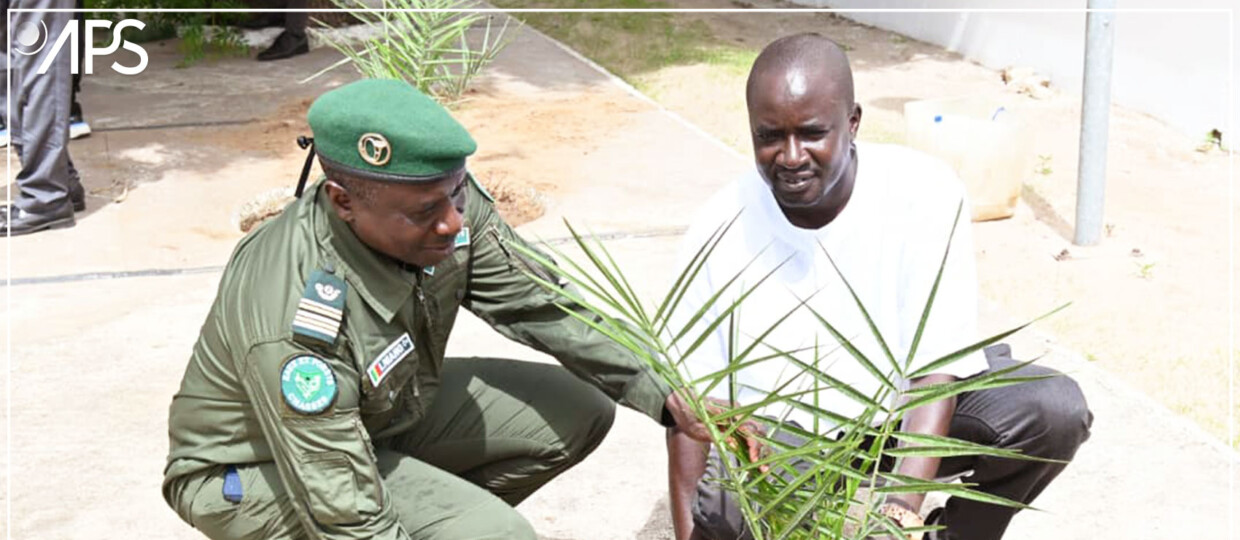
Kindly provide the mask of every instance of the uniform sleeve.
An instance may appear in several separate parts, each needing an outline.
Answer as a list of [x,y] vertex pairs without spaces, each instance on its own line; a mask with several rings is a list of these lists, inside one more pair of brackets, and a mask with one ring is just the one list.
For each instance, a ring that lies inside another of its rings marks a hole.
[[[922,214],[921,226],[913,225],[909,233],[915,240],[906,243],[903,284],[900,305],[901,349],[907,351],[911,345],[943,258],[958,205],[962,206],[939,287],[915,357],[911,365],[910,373],[941,357],[977,342],[978,286],[972,239],[969,202],[961,185],[952,172],[946,171],[947,178],[953,180],[940,204],[925,205],[935,211]],[[988,365],[982,352],[978,351],[936,371],[962,379],[986,370]]]
[[663,406],[671,389],[629,351],[587,325],[562,311],[558,305],[566,305],[582,315],[591,316],[588,311],[545,289],[525,274],[526,270],[549,277],[547,281],[556,282],[537,262],[528,260],[513,248],[514,243],[529,247],[488,205],[471,225],[481,232],[475,238],[467,295],[462,304],[506,337],[553,356],[575,375],[597,387],[617,402],[663,423]]
[[359,376],[349,362],[312,352],[290,341],[282,340],[257,344],[249,350],[239,368],[243,374],[243,384],[276,462],[281,480],[309,537],[316,540],[373,539],[405,540],[409,537],[400,526],[391,504],[385,504],[385,490],[379,474],[372,444],[358,412]]

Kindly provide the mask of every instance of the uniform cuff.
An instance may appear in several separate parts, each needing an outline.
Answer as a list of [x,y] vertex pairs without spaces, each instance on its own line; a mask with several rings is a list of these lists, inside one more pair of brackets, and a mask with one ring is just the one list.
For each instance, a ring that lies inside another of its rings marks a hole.
[[644,414],[665,426],[670,426],[667,421],[668,417],[665,407],[666,400],[672,389],[649,369],[643,369],[625,388],[621,397],[621,404]]

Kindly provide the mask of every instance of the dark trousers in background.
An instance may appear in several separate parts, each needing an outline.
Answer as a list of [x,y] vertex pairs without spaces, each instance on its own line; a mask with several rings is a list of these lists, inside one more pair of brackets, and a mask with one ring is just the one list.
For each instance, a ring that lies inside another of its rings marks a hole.
[[[81,118],[82,114],[80,105],[77,100],[77,95],[81,90],[81,82],[84,71],[85,54],[79,54],[78,71],[72,75],[72,81],[70,97],[71,108],[70,113],[71,118]],[[78,41],[79,51],[86,51],[86,35],[84,28],[85,13],[81,12],[75,12],[73,17],[79,21]],[[84,0],[76,0],[76,8],[80,10],[84,8]]]
[[[309,19],[310,13],[306,12],[293,12],[292,11],[279,14],[283,17],[284,27],[285,31],[298,36],[304,36]],[[250,0],[249,3],[253,8],[260,9],[306,9],[308,6],[308,0]]]
[[[73,214],[72,200],[81,200],[84,194],[78,173],[70,158],[68,150],[68,121],[71,107],[73,78],[70,51],[62,51],[53,58],[46,73],[38,75],[39,66],[48,58],[53,48],[48,44],[30,55],[19,53],[19,44],[13,43],[12,64],[4,66],[8,72],[10,95],[0,102],[0,115],[7,114],[9,135],[22,167],[16,179],[20,193],[12,204],[30,213],[46,215]],[[73,16],[71,12],[18,12],[11,15],[12,27],[4,30],[4,43],[15,37],[13,32],[28,25],[46,25],[49,40],[59,36]],[[9,8],[67,8],[65,1],[45,0],[26,1],[14,0],[5,4],[6,18]]]
[[[1017,450],[1023,454],[1066,461],[1071,460],[1079,446],[1088,439],[1093,417],[1077,384],[1070,378],[1046,367],[1031,365],[1014,372],[1018,376],[1056,375],[1048,379],[1006,387],[960,394],[948,436],[997,448]],[[972,470],[966,481],[978,484],[975,489],[1027,504],[1031,503],[1067,465],[1062,464],[979,456],[942,459],[938,477],[950,477]],[[724,470],[718,454],[712,446],[705,474],[699,484],[693,510],[695,527],[712,540],[753,539],[746,529],[736,496],[721,489],[720,484],[712,479],[721,477]],[[948,499],[941,522],[947,529],[938,536],[951,540],[999,540],[1016,512],[1013,508],[952,497]],[[985,352],[990,371],[996,371],[1016,364],[1007,345],[1002,344],[987,348]],[[804,444],[799,440],[786,440],[791,444]]]

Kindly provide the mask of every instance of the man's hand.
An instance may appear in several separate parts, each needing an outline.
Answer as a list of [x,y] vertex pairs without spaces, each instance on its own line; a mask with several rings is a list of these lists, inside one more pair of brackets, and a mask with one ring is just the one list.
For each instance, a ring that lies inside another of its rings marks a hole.
[[[693,409],[680,395],[680,391],[673,391],[668,396],[665,402],[665,407],[674,420],[677,428],[684,434],[697,441],[708,443],[712,440],[708,429],[702,421],[696,415]],[[687,394],[689,391],[684,390]]]
[[[679,431],[691,438],[700,442],[708,443],[712,442],[709,430],[702,420],[698,418],[692,407],[681,397],[680,392],[672,391],[666,400],[665,407],[674,420]],[[761,459],[765,454],[766,449],[760,439],[766,430],[757,422],[752,420],[745,420],[735,431],[734,435],[728,439],[727,443],[735,449],[737,437],[745,442],[751,462]],[[708,413],[712,416],[717,416],[730,408],[729,403],[707,397],[704,402]],[[720,422],[718,429],[723,432],[730,428],[726,422]],[[764,465],[763,472],[768,469]]]

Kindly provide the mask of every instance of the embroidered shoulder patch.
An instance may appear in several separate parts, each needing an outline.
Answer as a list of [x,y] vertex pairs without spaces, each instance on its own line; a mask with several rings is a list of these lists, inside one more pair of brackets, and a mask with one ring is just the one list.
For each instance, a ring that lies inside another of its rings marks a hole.
[[333,403],[337,393],[337,383],[333,372],[326,362],[320,358],[312,355],[301,355],[292,357],[286,361],[281,371],[281,392],[286,403],[291,409],[304,414],[317,414],[323,412]]
[[397,339],[388,345],[368,366],[367,373],[373,387],[378,387],[383,380],[396,366],[414,350],[414,344],[408,333],[404,333]]
[[294,337],[330,345],[336,341],[343,320],[345,301],[347,294],[347,283],[336,275],[317,269],[310,277],[296,310],[292,325]]

